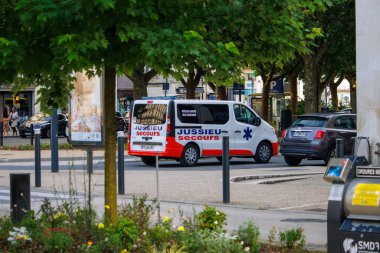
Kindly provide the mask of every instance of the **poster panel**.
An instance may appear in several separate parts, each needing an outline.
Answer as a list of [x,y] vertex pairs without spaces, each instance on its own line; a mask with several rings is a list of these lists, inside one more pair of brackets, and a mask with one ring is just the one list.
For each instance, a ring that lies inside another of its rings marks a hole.
[[70,141],[71,145],[84,146],[103,146],[104,135],[103,130],[103,87],[104,82],[102,77],[96,76],[88,77],[85,72],[77,72],[75,75],[74,88],[71,94],[70,105],[70,115],[69,119]]

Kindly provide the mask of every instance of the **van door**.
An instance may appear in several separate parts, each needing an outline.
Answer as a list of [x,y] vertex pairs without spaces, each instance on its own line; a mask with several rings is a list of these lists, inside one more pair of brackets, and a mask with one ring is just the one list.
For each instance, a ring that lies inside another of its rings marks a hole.
[[258,127],[254,125],[255,121],[258,116],[253,113],[247,106],[240,104],[234,104],[233,107],[234,114],[233,116],[235,119],[235,124],[232,129],[234,136],[234,155],[247,156],[253,156],[256,150],[256,148],[260,140],[259,135]]
[[146,154],[153,153],[161,151],[162,153],[165,149],[166,142],[167,122],[167,117],[168,101],[156,101],[148,100],[146,101],[141,101],[134,103],[132,115],[131,125],[130,146],[130,151],[139,151],[146,152]]
[[[214,103],[212,104],[204,104],[200,105],[202,126],[203,134],[202,142],[203,150],[201,154],[203,156],[222,156],[222,145],[223,133],[228,131],[231,135],[230,136],[230,141],[233,137],[231,133],[232,130],[230,126],[231,122],[230,117],[229,107],[227,103],[219,104]],[[234,148],[231,145],[230,150]]]

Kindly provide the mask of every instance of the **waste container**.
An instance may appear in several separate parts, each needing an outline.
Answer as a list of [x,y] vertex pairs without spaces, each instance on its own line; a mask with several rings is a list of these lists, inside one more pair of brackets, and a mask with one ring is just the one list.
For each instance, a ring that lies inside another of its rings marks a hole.
[[380,253],[380,167],[369,166],[367,160],[363,157],[357,157],[354,156],[346,158],[332,158],[327,166],[324,176],[325,181],[332,182],[328,203],[327,223],[328,249],[328,253]]

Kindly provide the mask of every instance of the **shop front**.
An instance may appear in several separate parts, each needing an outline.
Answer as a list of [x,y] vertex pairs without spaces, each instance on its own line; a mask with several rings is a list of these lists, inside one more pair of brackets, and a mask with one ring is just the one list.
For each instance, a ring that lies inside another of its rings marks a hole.
[[0,95],[2,103],[0,106],[3,114],[5,110],[9,113],[12,108],[15,107],[20,117],[28,117],[32,116],[35,112],[34,104],[35,98],[35,88],[31,86],[28,88],[16,94],[14,94],[10,88],[4,86],[0,86]]

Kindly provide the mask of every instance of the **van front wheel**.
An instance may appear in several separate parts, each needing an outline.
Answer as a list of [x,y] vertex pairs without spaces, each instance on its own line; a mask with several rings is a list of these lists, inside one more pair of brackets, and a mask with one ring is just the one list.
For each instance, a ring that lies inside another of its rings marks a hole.
[[198,148],[194,145],[193,144],[190,144],[186,145],[183,151],[182,156],[180,160],[180,162],[182,166],[191,167],[196,165],[199,157],[199,152]]
[[151,166],[154,166],[156,163],[156,157],[148,156],[143,156],[142,155],[141,160],[145,165]]
[[257,163],[268,163],[271,158],[272,154],[272,149],[271,145],[267,142],[260,142],[258,146],[254,158]]

